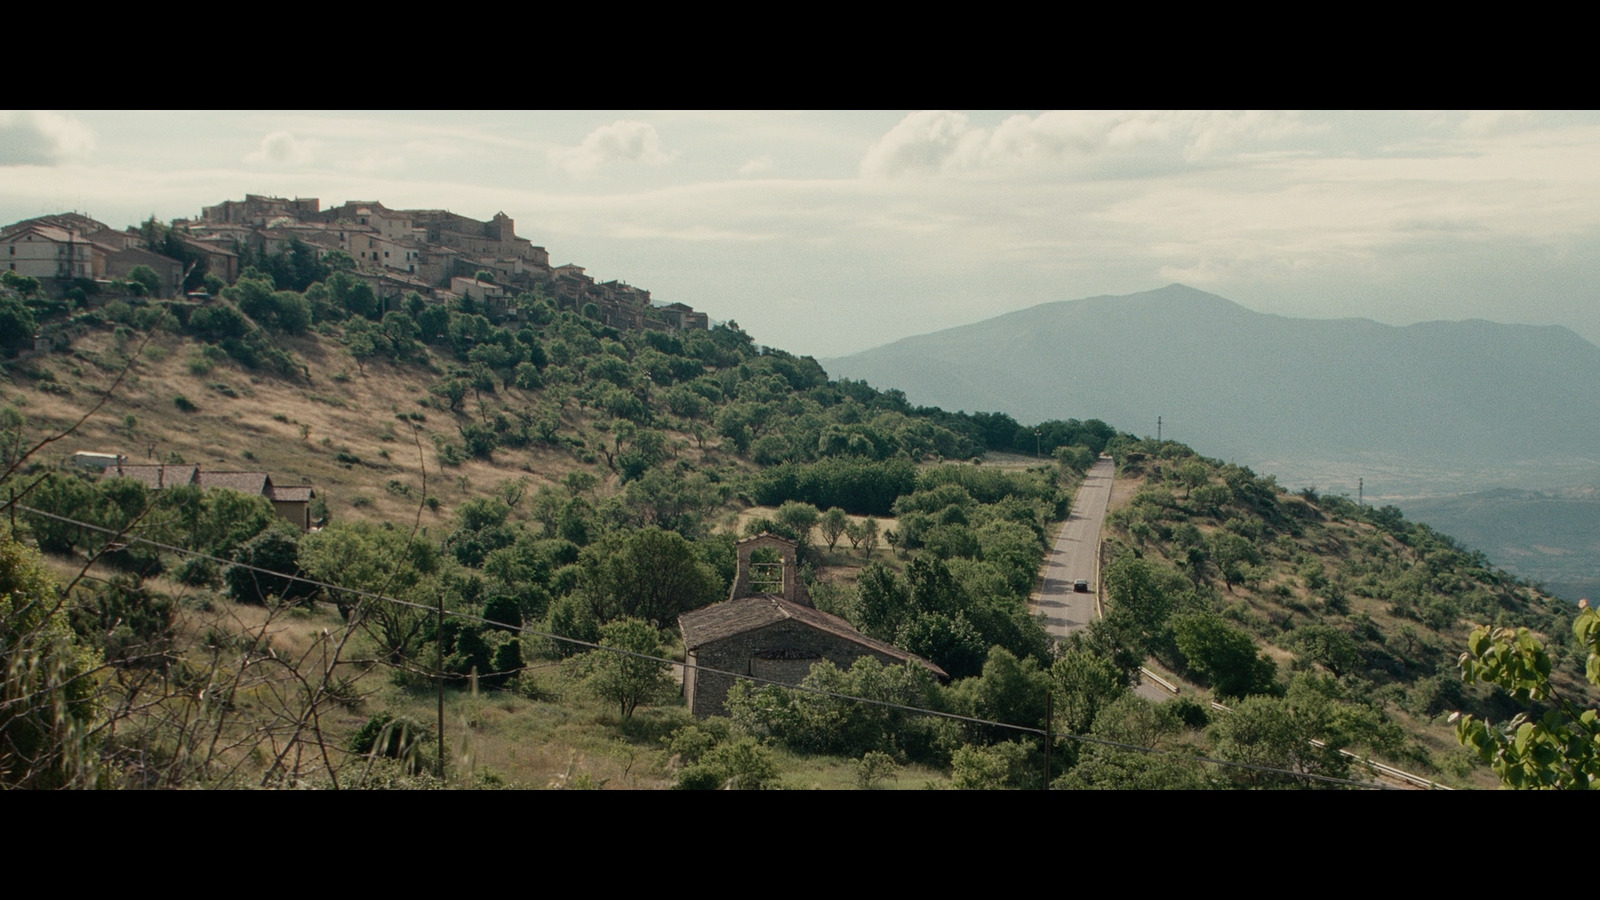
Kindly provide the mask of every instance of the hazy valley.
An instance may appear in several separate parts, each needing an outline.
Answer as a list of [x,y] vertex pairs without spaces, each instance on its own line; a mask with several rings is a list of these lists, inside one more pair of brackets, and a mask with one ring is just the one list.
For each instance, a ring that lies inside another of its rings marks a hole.
[[[1392,503],[1491,554],[1491,558],[1576,600],[1600,570],[1593,534],[1592,486],[1600,477],[1600,419],[1591,414],[1600,390],[1600,349],[1564,328],[1496,324],[1482,321],[1438,322],[1396,328],[1361,319],[1317,320],[1258,314],[1209,293],[1176,285],[1145,293],[1053,303],[822,362],[832,375],[902,387],[912,401],[954,409],[1004,411],[1024,419],[1047,418],[1066,410],[1116,423],[1141,435],[1161,434],[1277,477],[1286,487],[1310,486],[1379,504]],[[1498,488],[1543,492],[1534,504],[1526,494],[1514,503]]]

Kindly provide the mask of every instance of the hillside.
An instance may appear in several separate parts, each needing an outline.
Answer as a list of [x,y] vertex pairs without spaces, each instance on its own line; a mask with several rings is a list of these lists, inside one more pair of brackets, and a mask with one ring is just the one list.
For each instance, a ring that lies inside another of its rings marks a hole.
[[[1182,444],[1146,440],[1113,444],[1128,501],[1108,515],[1104,549],[1113,620],[1134,615],[1160,668],[1221,694],[1241,697],[1266,691],[1272,673],[1331,676],[1335,695],[1402,728],[1409,738],[1399,742],[1372,724],[1365,750],[1413,771],[1465,775],[1469,765],[1444,719],[1457,710],[1503,722],[1519,708],[1503,692],[1464,687],[1456,668],[1473,623],[1530,628],[1550,645],[1560,685],[1573,696],[1594,696],[1584,681],[1584,651],[1571,637],[1572,608],[1490,566],[1485,556],[1424,525],[1408,522],[1395,507],[1373,508],[1307,490],[1292,494],[1243,468],[1199,456]],[[1255,673],[1247,655],[1221,656],[1229,636],[1257,652],[1263,670]]]
[[[595,715],[591,677],[600,663],[570,644],[515,635],[519,626],[592,643],[609,639],[611,625],[639,617],[672,653],[676,614],[728,596],[735,538],[766,529],[801,539],[808,565],[826,570],[818,594],[885,557],[883,547],[954,541],[951,558],[992,554],[961,569],[962,583],[995,585],[952,633],[927,629],[905,639],[959,673],[975,671],[993,641],[1036,655],[1047,653],[1024,605],[1049,520],[1071,499],[1050,465],[1034,473],[962,475],[940,461],[983,453],[980,427],[857,384],[829,384],[814,362],[758,346],[736,326],[700,331],[621,331],[529,295],[497,322],[471,309],[409,304],[376,320],[348,305],[337,276],[298,295],[249,275],[210,305],[111,302],[76,310],[53,307],[71,346],[5,363],[3,392],[7,485],[23,496],[12,510],[22,538],[48,552],[104,668],[106,698],[189,722],[194,694],[179,687],[197,667],[249,681],[282,658],[364,659],[326,667],[316,689],[279,685],[308,711],[230,719],[237,741],[276,733],[291,714],[293,744],[323,757],[331,741],[302,733],[312,711],[345,749],[365,722],[401,717],[421,731],[431,719],[430,680],[445,679],[455,707],[475,707],[475,690],[496,689],[519,722]],[[162,491],[61,466],[76,452],[120,453],[179,472],[265,471],[278,486],[307,484],[317,492],[311,517],[325,527],[306,535],[276,525],[262,499],[179,486]],[[896,502],[922,487],[998,492],[966,507],[972,527],[896,516]],[[172,756],[160,772],[105,769],[132,785],[207,783],[239,758]],[[682,711],[651,703],[640,719],[588,726],[628,734],[657,755],[662,734],[684,726]],[[108,760],[196,736],[143,719],[119,730],[133,744],[104,748]],[[498,752],[486,767],[519,784],[544,784],[552,770],[533,769],[502,736],[479,736]],[[229,778],[295,780],[343,768],[330,762],[267,765],[255,757]],[[237,561],[322,582],[321,590],[240,568]],[[673,783],[665,756],[631,786]],[[607,749],[584,777],[615,779]],[[154,668],[160,678],[123,686],[124,674]],[[67,436],[19,459],[36,440],[62,430]],[[115,540],[76,523],[84,520],[124,534]],[[393,600],[354,600],[345,591],[379,592]],[[1058,422],[1048,452],[1076,427]],[[230,662],[218,656],[236,644],[252,650]],[[443,628],[420,609],[442,603]]]
[[832,375],[905,388],[911,401],[950,409],[993,410],[1032,420],[1058,416],[1067,409],[1154,436],[1159,416],[1164,434],[1286,480],[1354,492],[1356,476],[1367,477],[1367,491],[1461,490],[1498,486],[1538,488],[1589,481],[1600,468],[1600,421],[1578,414],[1600,390],[1600,349],[1563,328],[1504,325],[1481,321],[1440,322],[1394,327],[1360,319],[1310,320],[1255,313],[1215,295],[1176,284],[1151,292],[1046,304],[822,363]]
[[[7,734],[0,769],[7,784],[140,786],[874,786],[1037,787],[1044,767],[1045,694],[1056,695],[1054,731],[1242,761],[1275,751],[1205,710],[1202,691],[1156,708],[1128,690],[1135,665],[1150,655],[1256,716],[1313,705],[1330,717],[1297,725],[1332,747],[1359,747],[1462,784],[1484,778],[1441,739],[1437,717],[1453,703],[1500,715],[1505,700],[1458,689],[1448,670],[1470,615],[1531,624],[1550,635],[1562,611],[1478,558],[1391,513],[1351,512],[1339,498],[1288,497],[1247,471],[1199,459],[1178,445],[1147,446],[1090,418],[1022,425],[1005,415],[954,415],[854,381],[830,381],[814,361],[760,346],[733,324],[704,331],[620,330],[528,293],[493,321],[469,302],[447,307],[409,298],[396,310],[373,309],[336,273],[298,293],[251,272],[209,304],[28,304],[73,337],[68,346],[6,362],[0,396],[8,516],[0,583],[38,602],[44,618],[5,620],[44,682],[3,702],[64,730]],[[942,684],[923,668],[817,664],[804,683],[831,696],[744,683],[729,695],[727,718],[691,720],[659,666],[626,667],[592,645],[683,659],[676,616],[728,597],[737,538],[762,530],[796,539],[816,606],[950,674]],[[1134,583],[1171,616],[1114,620],[1066,647],[1052,648],[1025,605],[1054,524],[1068,509],[1077,475],[1104,450],[1145,485],[1117,521],[1143,559],[1107,568],[1116,611],[1142,608],[1117,592]],[[59,467],[74,451],[125,452],[137,461],[268,472],[277,485],[309,484],[318,493],[312,533],[278,524],[265,498],[178,485],[153,492],[132,479],[99,480]],[[1250,780],[1190,761],[1150,767],[1062,738],[1048,776],[1065,787],[1241,787],[1306,783]],[[1225,640],[1234,628],[1263,643],[1275,668],[1239,684],[1172,652],[1185,614]],[[1302,774],[1361,778],[1339,756],[1274,762]],[[973,463],[989,449],[1039,453],[1019,467]],[[917,706],[946,717],[913,715],[832,695]],[[1224,562],[1227,532],[1256,548]],[[57,431],[67,434],[24,459],[21,452]],[[1328,628],[1307,651],[1305,621]],[[432,780],[443,738],[446,780]],[[449,709],[439,733],[436,690]]]

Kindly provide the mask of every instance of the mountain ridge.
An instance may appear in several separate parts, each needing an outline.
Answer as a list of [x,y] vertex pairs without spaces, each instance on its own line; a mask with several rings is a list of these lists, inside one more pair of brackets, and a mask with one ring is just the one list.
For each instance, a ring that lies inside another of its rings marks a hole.
[[956,409],[1006,412],[1021,419],[1046,420],[1069,410],[1153,433],[1159,415],[1167,434],[1253,464],[1274,459],[1288,477],[1316,478],[1313,461],[1339,457],[1390,464],[1406,461],[1478,474],[1541,460],[1600,470],[1592,448],[1600,445],[1600,427],[1571,413],[1600,392],[1600,349],[1563,326],[1508,325],[1476,319],[1391,326],[1363,318],[1305,319],[1256,312],[1218,295],[1175,283],[1153,291],[1048,303],[821,362],[835,376],[867,380],[880,387],[901,387],[914,402]]

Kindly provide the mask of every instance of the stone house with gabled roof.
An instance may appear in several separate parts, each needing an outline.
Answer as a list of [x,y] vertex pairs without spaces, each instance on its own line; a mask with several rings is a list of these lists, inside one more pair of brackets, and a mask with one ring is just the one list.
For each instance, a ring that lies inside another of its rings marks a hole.
[[103,265],[97,274],[116,279],[128,279],[133,269],[141,265],[147,266],[156,273],[161,285],[158,295],[164,297],[176,296],[181,293],[184,271],[184,266],[180,261],[148,250],[138,245],[119,249],[110,249],[104,253]]
[[311,526],[309,506],[315,495],[310,485],[276,486],[266,472],[223,471],[215,472],[203,471],[198,464],[135,464],[121,463],[106,468],[101,478],[127,477],[141,481],[153,491],[183,485],[193,485],[203,489],[228,489],[249,495],[265,497],[279,516],[304,531],[309,531]]
[[[930,661],[862,634],[846,620],[813,608],[798,574],[794,542],[766,533],[738,542],[738,572],[728,600],[680,615],[679,624],[686,650],[683,690],[687,706],[696,718],[724,714],[727,693],[740,675],[786,684],[800,684],[816,662],[826,660],[845,670],[866,655],[888,665],[914,664],[922,666],[944,681],[949,675]],[[780,563],[753,563],[753,554],[764,547],[778,550],[783,557]]]

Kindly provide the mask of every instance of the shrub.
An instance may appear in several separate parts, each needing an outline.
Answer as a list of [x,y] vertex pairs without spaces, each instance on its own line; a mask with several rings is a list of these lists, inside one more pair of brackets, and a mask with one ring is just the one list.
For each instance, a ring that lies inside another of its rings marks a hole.
[[217,583],[218,571],[216,564],[209,559],[198,557],[190,557],[180,564],[174,575],[180,583],[190,586],[199,587],[212,586]]
[[73,783],[88,747],[88,726],[94,715],[97,680],[86,675],[98,666],[97,655],[74,636],[65,609],[56,602],[57,590],[39,554],[24,548],[7,533],[0,535],[0,664],[7,674],[0,700],[0,786],[56,788]]
[[350,749],[353,753],[400,761],[408,773],[415,775],[424,770],[422,751],[428,744],[431,734],[426,726],[413,719],[384,712],[373,715],[351,739]]
[[180,393],[174,399],[174,405],[181,411],[189,413],[198,411],[199,407]]
[[863,790],[875,789],[883,780],[896,778],[899,767],[893,757],[880,751],[869,751],[856,764],[857,786]]
[[317,590],[311,585],[292,577],[301,573],[297,562],[298,536],[284,528],[274,527],[260,534],[241,548],[235,565],[227,569],[226,578],[230,591],[238,602],[263,606],[273,597],[287,602],[308,599]]
[[706,752],[699,763],[681,770],[676,788],[684,790],[711,790],[725,788],[740,790],[758,790],[776,788],[779,775],[778,767],[772,751],[758,743],[754,738],[745,737],[733,742],[719,744]]
[[984,747],[962,746],[955,751],[952,761],[952,786],[960,790],[992,790],[1035,788],[1042,767],[1033,760],[1038,751],[1020,741],[1012,741]]

